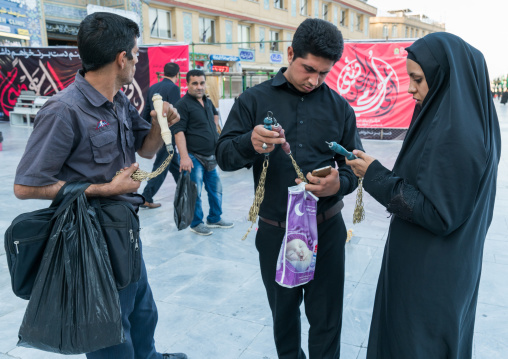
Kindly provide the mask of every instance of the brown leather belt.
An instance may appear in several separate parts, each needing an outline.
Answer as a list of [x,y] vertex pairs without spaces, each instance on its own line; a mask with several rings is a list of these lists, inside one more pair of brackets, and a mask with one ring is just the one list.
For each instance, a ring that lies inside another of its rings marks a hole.
[[[316,215],[317,224],[319,225],[320,224],[339,213],[343,208],[344,206],[343,201],[341,200],[324,212]],[[264,218],[260,216],[259,219],[271,225],[282,228],[286,228],[286,221],[275,221],[268,219]]]

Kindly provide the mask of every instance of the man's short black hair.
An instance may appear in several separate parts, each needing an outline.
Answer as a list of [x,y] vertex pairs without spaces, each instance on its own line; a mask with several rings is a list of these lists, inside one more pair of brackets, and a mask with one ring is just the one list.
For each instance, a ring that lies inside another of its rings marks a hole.
[[293,59],[299,58],[305,58],[309,53],[315,56],[325,58],[333,61],[334,63],[340,60],[344,47],[344,43],[342,35],[338,28],[331,23],[322,19],[310,18],[302,22],[297,29],[293,37],[292,44],[294,55]]
[[188,71],[186,77],[186,81],[189,82],[190,77],[193,76],[199,77],[202,76],[206,78],[206,77],[205,73],[201,70],[195,69],[191,69],[193,70]]
[[135,22],[122,16],[111,13],[103,12],[97,12],[87,16],[80,24],[77,39],[78,45],[78,49],[81,59],[84,72],[97,70],[113,62],[118,54],[126,50],[128,60],[133,60],[132,51],[135,45],[135,39],[140,36],[139,27]]
[[173,77],[177,75],[179,73],[180,69],[179,65],[175,63],[169,62],[171,63],[167,63],[164,67],[164,76],[169,77]]

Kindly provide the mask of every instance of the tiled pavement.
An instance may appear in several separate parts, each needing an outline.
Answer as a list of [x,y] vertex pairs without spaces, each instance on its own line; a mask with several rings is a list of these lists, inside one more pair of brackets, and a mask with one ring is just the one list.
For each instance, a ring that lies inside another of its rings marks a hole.
[[[244,241],[240,240],[250,224],[246,219],[253,195],[252,175],[248,169],[232,173],[221,173],[224,191],[223,210],[225,219],[234,221],[236,227],[228,230],[214,229],[213,236],[201,237],[186,230],[178,232],[173,221],[173,198],[175,185],[170,175],[155,198],[163,207],[153,210],[145,209],[140,211],[145,262],[159,312],[159,322],[156,333],[156,345],[160,352],[184,351],[193,359],[276,359],[272,335],[271,317],[259,271],[253,233]],[[354,196],[346,197],[343,213],[347,227],[354,230],[354,237],[346,246],[346,274],[341,359],[365,359],[368,333],[376,284],[389,222],[388,214],[367,194],[365,200],[366,220],[357,226],[352,224]],[[508,238],[508,153],[505,144],[499,169],[498,188],[494,218],[486,241],[474,341],[474,359],[508,359]],[[48,206],[48,201],[32,200],[20,201],[15,198],[12,191],[15,170],[31,130],[12,126],[0,121],[0,130],[4,135],[3,149],[0,153],[0,232],[3,234],[15,215]],[[0,358],[53,359],[61,356],[16,346],[17,334],[27,302],[12,295],[4,248],[0,247]],[[401,144],[397,141],[364,141],[365,149],[389,168],[393,165]],[[504,143],[508,143],[508,106],[501,105],[496,101]],[[307,320],[303,317],[302,334],[305,352],[308,327]],[[151,161],[140,160],[141,169],[151,169]]]

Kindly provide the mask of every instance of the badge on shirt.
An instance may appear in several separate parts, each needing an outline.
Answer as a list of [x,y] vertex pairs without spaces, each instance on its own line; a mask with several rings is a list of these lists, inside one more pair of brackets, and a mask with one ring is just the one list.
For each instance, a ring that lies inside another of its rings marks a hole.
[[101,120],[97,123],[97,125],[96,130],[101,129],[99,128],[105,127],[110,125],[107,121]]

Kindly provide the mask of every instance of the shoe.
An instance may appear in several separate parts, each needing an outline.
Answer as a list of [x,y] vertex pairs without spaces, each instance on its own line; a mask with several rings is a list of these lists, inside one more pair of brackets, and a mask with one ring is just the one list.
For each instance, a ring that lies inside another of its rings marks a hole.
[[197,234],[205,236],[211,235],[213,232],[206,226],[202,223],[201,223],[194,227],[191,227],[190,229],[191,231]]
[[152,209],[156,208],[161,207],[161,204],[159,203],[153,203],[147,202],[145,201],[140,207],[144,208],[148,208]]
[[161,356],[165,359],[188,359],[187,355],[183,353],[165,353]]
[[206,225],[211,228],[231,228],[235,225],[234,224],[233,222],[228,222],[224,220],[221,219],[221,220],[215,223],[210,223],[207,221]]

